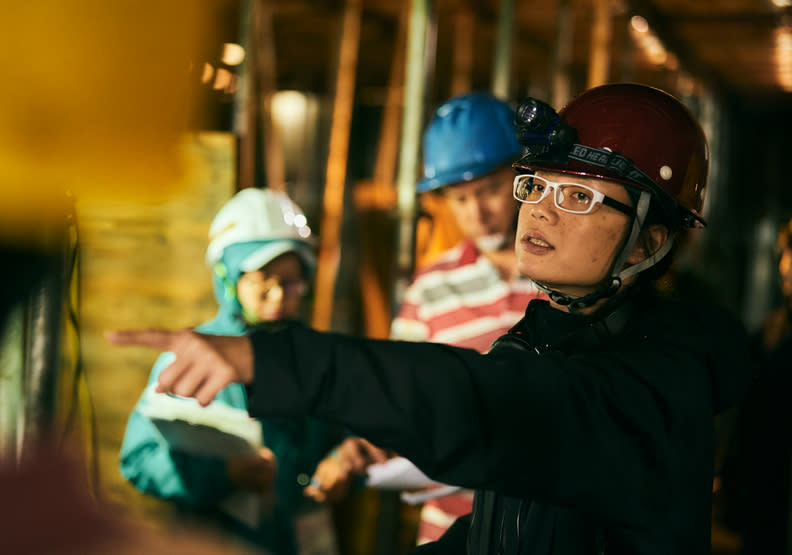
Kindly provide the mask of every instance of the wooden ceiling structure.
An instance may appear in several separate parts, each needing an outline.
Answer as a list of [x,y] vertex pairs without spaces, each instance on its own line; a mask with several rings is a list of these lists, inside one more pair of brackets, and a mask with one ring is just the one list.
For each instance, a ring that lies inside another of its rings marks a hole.
[[[557,70],[559,49],[570,48],[568,64],[573,92],[586,87],[591,60],[593,30],[597,29],[597,12],[604,4],[609,14],[607,81],[640,81],[673,90],[702,87],[751,103],[786,103],[791,97],[780,82],[778,52],[786,47],[779,45],[778,30],[789,26],[790,8],[778,7],[770,0],[511,0],[511,37],[510,92],[513,96],[552,89],[552,72]],[[332,87],[345,0],[270,0],[277,67],[276,88],[323,93]],[[431,65],[427,70],[430,88],[427,99],[439,101],[449,95],[460,50],[470,49],[469,80],[472,89],[490,88],[500,10],[509,3],[499,0],[437,0],[430,3],[434,42]],[[359,0],[362,11],[357,72],[357,93],[360,101],[375,103],[382,100],[401,18],[411,3],[406,0]],[[632,35],[630,22],[634,16],[641,16],[670,54],[665,63],[652,63]],[[563,38],[559,34],[563,25],[572,28]]]
[[[356,214],[366,229],[365,237],[378,235],[374,245],[359,244],[352,251],[364,252],[359,279],[369,306],[364,306],[369,336],[384,336],[389,325],[390,257],[375,263],[372,253],[397,253],[397,280],[409,275],[415,177],[418,173],[420,133],[432,108],[450,96],[471,90],[489,90],[515,101],[529,94],[559,107],[575,93],[605,82],[641,82],[661,88],[692,102],[721,103],[744,110],[759,110],[770,121],[778,110],[792,116],[792,9],[776,6],[792,0],[221,0],[217,14],[228,23],[224,41],[245,43],[248,91],[247,129],[263,126],[258,139],[241,134],[240,187],[263,182],[275,187],[285,182],[277,129],[273,132],[270,99],[276,91],[295,90],[320,98],[332,120],[327,143],[326,172],[322,179],[319,259],[313,325],[322,330],[331,326],[332,302],[339,262],[346,182],[351,180]],[[347,174],[350,160],[368,156],[350,146],[353,113],[362,107],[382,108],[374,153],[373,175],[363,180]],[[712,139],[722,172],[736,179],[741,166],[725,167],[733,159],[719,135],[736,135],[749,146],[757,141],[747,141],[740,115],[729,130],[715,131]],[[371,229],[399,213],[399,243],[383,248],[390,226],[377,235]],[[783,195],[770,178],[757,180],[770,192],[752,197],[759,213],[767,204],[757,198],[781,199]],[[768,145],[787,135],[776,117],[774,136],[765,130]],[[263,153],[267,178],[255,177]],[[421,228],[418,224],[415,255],[420,260]],[[410,84],[422,80],[417,103]],[[762,126],[753,114],[746,119],[755,130]],[[761,159],[764,151],[746,156]],[[720,198],[727,203],[724,184]],[[792,199],[778,203],[792,206]]]
[[[792,193],[780,184],[785,151],[791,146],[786,124],[792,119],[792,7],[778,6],[792,0],[216,0],[217,27],[225,27],[221,42],[240,42],[248,48],[241,71],[248,73],[246,102],[226,93],[226,104],[247,105],[248,131],[260,126],[258,136],[240,134],[239,186],[265,183],[276,188],[286,182],[277,129],[273,131],[270,99],[276,91],[296,90],[318,98],[331,122],[327,143],[312,149],[301,165],[327,163],[324,176],[310,179],[312,190],[304,202],[321,225],[314,325],[320,329],[331,327],[332,300],[340,258],[346,189],[352,189],[356,214],[368,237],[376,235],[375,245],[356,245],[352,252],[399,253],[395,275],[402,280],[410,271],[410,228],[415,214],[414,183],[418,173],[420,133],[432,108],[455,93],[486,89],[516,101],[529,94],[559,107],[574,94],[601,82],[640,82],[661,88],[699,106],[719,106],[700,116],[710,120],[711,152],[718,162],[710,182],[721,180],[710,227],[720,240],[737,228],[727,273],[737,275],[742,237],[750,236],[755,220],[772,210],[776,217],[792,211]],[[368,300],[380,298],[373,310],[365,309],[370,336],[386,333],[390,314],[388,303],[390,256],[378,262],[362,260],[359,280]],[[378,131],[369,131],[364,148],[353,146],[353,112],[359,116],[361,107],[377,109]],[[398,213],[399,244],[383,247],[382,239],[391,232],[390,224],[378,235],[371,230]],[[410,76],[423,75],[418,114],[410,114]],[[349,168],[373,157],[373,171],[364,177],[349,174]],[[416,33],[416,6],[421,6],[426,24]],[[410,48],[418,34],[423,36],[419,56]],[[321,197],[321,216],[309,205]],[[747,178],[755,185],[750,191],[738,185]],[[735,277],[735,299],[742,284]],[[262,158],[267,176],[259,175]],[[759,131],[764,140],[754,140]]]

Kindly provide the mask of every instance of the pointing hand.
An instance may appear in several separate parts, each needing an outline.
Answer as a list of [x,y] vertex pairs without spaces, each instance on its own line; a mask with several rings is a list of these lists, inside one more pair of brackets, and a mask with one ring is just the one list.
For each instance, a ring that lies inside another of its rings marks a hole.
[[233,382],[248,384],[253,381],[253,353],[249,338],[245,336],[218,336],[203,334],[190,330],[146,329],[148,330],[127,330],[107,332],[106,337],[112,344],[128,346],[132,345],[149,347],[155,349],[172,352],[176,355],[174,361],[160,373],[156,391],[194,398],[203,406],[208,405],[220,391]]

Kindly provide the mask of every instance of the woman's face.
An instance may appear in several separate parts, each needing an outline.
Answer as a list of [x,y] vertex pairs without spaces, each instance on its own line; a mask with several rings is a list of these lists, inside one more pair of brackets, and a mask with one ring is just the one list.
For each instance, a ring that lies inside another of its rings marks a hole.
[[247,272],[242,275],[237,283],[237,297],[245,312],[246,318],[252,323],[298,318],[300,311],[300,304],[306,288],[302,265],[298,256],[293,253],[286,253],[274,259],[257,271]]
[[[556,208],[551,193],[538,204],[521,204],[520,208],[515,248],[517,253],[519,272],[554,290],[577,297],[593,292],[608,274],[625,236],[630,217],[614,208],[600,204],[587,214],[569,213]],[[584,184],[624,204],[633,205],[624,186],[613,182],[550,172],[535,172],[551,181]]]

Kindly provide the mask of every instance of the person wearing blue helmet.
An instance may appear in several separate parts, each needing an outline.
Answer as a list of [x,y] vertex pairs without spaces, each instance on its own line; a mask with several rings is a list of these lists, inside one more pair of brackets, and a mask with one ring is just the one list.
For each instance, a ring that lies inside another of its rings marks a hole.
[[[517,212],[512,198],[513,164],[522,150],[517,140],[513,106],[489,93],[475,92],[453,97],[437,108],[425,132],[423,141],[423,178],[416,186],[416,193],[436,192],[443,196],[454,222],[464,237],[462,242],[441,254],[428,266],[419,268],[405,294],[397,316],[392,323],[391,339],[439,342],[486,352],[494,340],[521,318],[527,303],[543,294],[528,280],[519,275],[513,246]],[[454,494],[428,499],[422,508],[417,541],[421,544],[437,540],[457,518],[472,511],[473,493],[467,489]]]
[[[423,135],[423,177],[416,185],[417,194],[440,194],[447,205],[452,219],[464,237],[460,243],[439,254],[429,264],[417,269],[405,294],[398,313],[391,326],[391,339],[439,342],[486,352],[492,342],[520,319],[528,302],[542,294],[531,281],[518,275],[513,245],[517,210],[512,195],[513,171],[511,165],[519,156],[521,148],[517,141],[514,109],[509,103],[485,92],[473,92],[449,98],[436,109]],[[452,494],[428,499],[422,508],[417,539],[419,544],[437,540],[456,518],[472,511],[472,491],[461,490]],[[362,438],[348,438],[337,450],[350,472],[363,473],[370,464],[383,461],[387,456]],[[330,493],[339,478],[321,467],[317,480]],[[317,499],[323,499],[324,492],[318,492]]]

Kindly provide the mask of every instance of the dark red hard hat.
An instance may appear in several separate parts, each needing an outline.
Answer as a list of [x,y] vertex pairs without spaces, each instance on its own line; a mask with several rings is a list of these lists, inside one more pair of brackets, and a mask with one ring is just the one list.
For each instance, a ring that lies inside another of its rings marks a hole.
[[[574,97],[559,113],[555,122],[545,114],[538,118],[550,138],[545,147],[533,148],[542,141],[537,141],[536,126],[529,121],[537,111],[536,106],[520,106],[517,113],[518,135],[524,148],[523,157],[513,166],[517,170],[531,171],[541,169],[611,180],[650,191],[665,205],[671,198],[682,211],[682,225],[690,227],[704,225],[701,215],[708,171],[708,150],[706,138],[698,122],[681,102],[666,92],[646,85],[628,83],[601,85]],[[549,106],[534,100],[551,111]],[[560,142],[562,147],[551,146]]]

